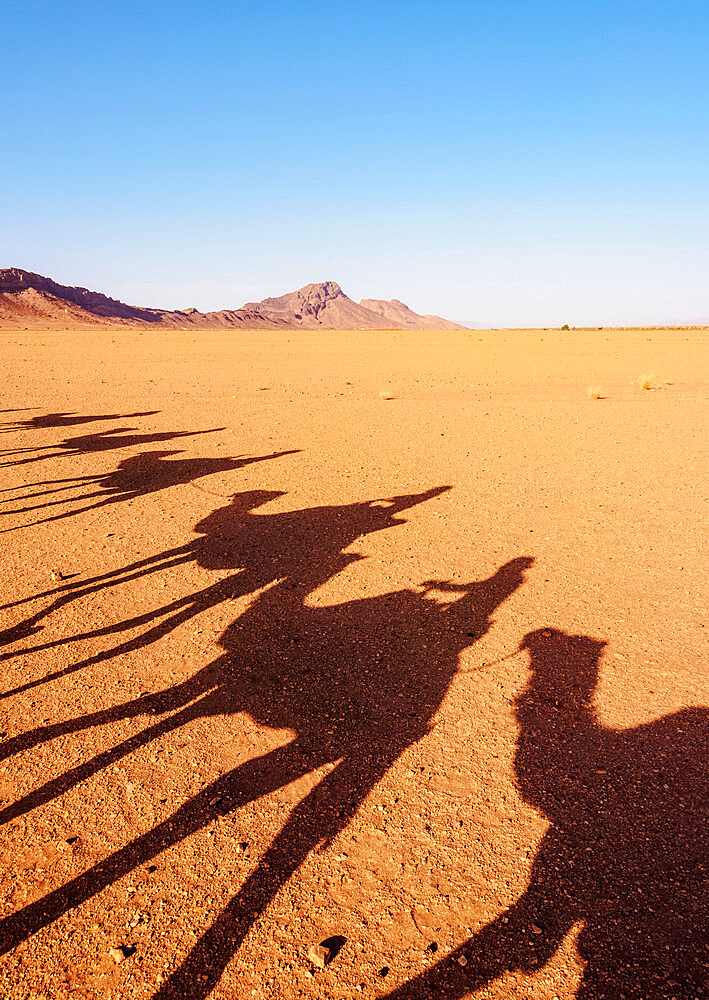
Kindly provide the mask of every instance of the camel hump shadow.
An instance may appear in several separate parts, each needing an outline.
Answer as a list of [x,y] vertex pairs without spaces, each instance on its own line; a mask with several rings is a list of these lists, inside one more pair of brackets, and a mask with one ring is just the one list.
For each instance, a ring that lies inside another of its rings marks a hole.
[[[332,759],[370,747],[394,749],[409,746],[428,732],[458,670],[460,654],[490,630],[493,612],[521,585],[532,559],[520,558],[508,562],[487,579],[466,584],[429,581],[423,590],[406,589],[331,605],[309,605],[288,577],[266,591],[222,634],[221,645],[227,651],[220,665],[225,680],[209,697],[217,711],[245,711],[260,725],[294,730],[301,745],[318,746]],[[453,600],[438,601],[434,590],[458,592]]]
[[[407,523],[402,513],[449,490],[445,485],[421,492],[341,505],[271,513],[260,513],[259,508],[282,495],[276,491],[255,490],[242,493],[196,525],[195,560],[206,569],[236,569],[232,597],[262,592],[219,639],[225,653],[215,665],[221,680],[200,706],[205,715],[244,711],[262,726],[293,729],[301,746],[318,747],[329,759],[370,746],[393,748],[409,745],[427,732],[457,671],[460,653],[488,631],[494,611],[521,585],[533,560],[526,556],[511,560],[487,579],[468,583],[426,581],[420,590],[406,589],[331,605],[313,604],[307,597],[351,563],[365,557],[350,548],[365,535]],[[435,591],[455,595],[452,600],[436,601]]]
[[455,999],[470,995],[508,971],[534,972],[552,957],[573,926],[580,925],[577,947],[585,966],[576,1000],[601,1000],[699,997],[706,983],[705,940],[707,901],[706,766],[709,730],[709,712],[704,708],[685,708],[652,722],[625,729],[608,728],[599,721],[593,702],[605,641],[548,628],[527,633],[519,648],[529,652],[530,671],[527,685],[515,702],[519,733],[514,765],[516,784],[523,800],[544,814],[551,823],[536,852],[526,891],[511,907],[445,959],[386,996],[388,1000]]
[[[246,492],[196,525],[201,538],[188,546],[190,557],[205,568],[234,570],[233,575],[159,611],[160,622],[141,637],[143,644],[203,610],[247,595],[252,601],[221,636],[222,655],[187,681],[168,690],[33,735],[33,743],[81,728],[149,712],[171,713],[130,738],[44,786],[15,807],[32,808],[158,738],[200,717],[245,712],[267,725],[295,730],[295,738],[220,775],[162,822],[62,886],[2,920],[0,949],[6,950],[213,820],[277,790],[330,761],[336,765],[299,801],[251,874],[155,997],[205,1000],[257,915],[319,844],[331,842],[348,824],[366,798],[406,749],[427,732],[458,668],[460,653],[488,631],[494,611],[521,585],[532,558],[513,559],[484,580],[465,583],[429,579],[420,589],[408,588],[327,606],[312,600],[312,592],[362,553],[346,551],[363,535],[405,523],[401,512],[443,493],[448,486],[423,492],[345,505],[264,514],[256,509],[279,495],[269,491]],[[437,600],[437,590],[453,600]]]

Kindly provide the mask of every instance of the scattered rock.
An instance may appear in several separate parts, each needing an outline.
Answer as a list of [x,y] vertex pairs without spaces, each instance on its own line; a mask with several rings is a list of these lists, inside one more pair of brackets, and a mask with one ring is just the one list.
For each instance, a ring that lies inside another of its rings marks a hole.
[[331,960],[331,953],[328,948],[321,944],[313,944],[308,951],[308,959],[318,968],[324,968]]
[[462,967],[466,966],[468,962],[467,958],[463,955],[462,955],[457,958],[457,963]]
[[50,578],[53,582],[57,582],[65,579],[65,575],[58,569],[52,569],[50,572]]
[[313,964],[318,968],[323,968],[333,960],[346,942],[346,937],[339,935],[329,937],[318,944],[312,945],[308,951],[308,957]]
[[531,924],[531,930],[533,934],[538,935],[542,934],[543,933],[542,928],[535,924]]
[[387,976],[388,975],[390,970],[389,967],[385,966],[379,970],[379,976],[383,978]]
[[127,945],[120,945],[116,948],[109,949],[109,954],[113,959],[116,964],[121,964],[126,959],[132,956],[136,951],[136,945]]

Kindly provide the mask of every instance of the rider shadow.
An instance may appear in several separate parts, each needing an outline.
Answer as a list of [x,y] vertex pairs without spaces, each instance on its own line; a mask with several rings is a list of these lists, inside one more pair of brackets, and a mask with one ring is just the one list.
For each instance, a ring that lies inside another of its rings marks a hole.
[[68,438],[58,444],[28,448],[5,450],[0,455],[9,456],[31,453],[26,458],[12,458],[0,463],[0,467],[14,467],[34,463],[48,459],[87,454],[99,453],[119,449],[139,446],[144,444],[170,441],[181,438],[213,433],[225,429],[221,427],[198,431],[172,432],[158,432],[138,434],[128,434],[136,428],[128,427],[118,427],[107,430]]
[[[200,478],[220,472],[235,471],[255,462],[296,454],[297,450],[283,451],[261,456],[230,458],[197,458],[169,459],[168,456],[180,453],[175,450],[140,452],[121,461],[117,469],[104,475],[75,477],[68,480],[68,486],[56,487],[54,483],[42,483],[36,485],[51,485],[51,489],[36,492],[4,502],[18,502],[37,499],[52,494],[74,490],[87,485],[98,487],[92,492],[79,492],[74,495],[40,502],[9,510],[0,511],[0,516],[8,516],[67,504],[67,509],[22,526],[27,527],[59,520],[89,511],[150,495],[165,489],[194,482]],[[55,480],[64,484],[67,480]],[[68,506],[74,503],[81,506]]]
[[512,907],[432,968],[387,995],[387,1000],[454,1000],[467,996],[509,971],[534,972],[550,960],[575,925],[581,925],[577,946],[585,967],[576,1000],[699,998],[706,982],[706,867],[709,856],[705,820],[708,711],[692,707],[633,729],[615,730],[598,723],[592,704],[604,642],[543,628],[526,636],[521,646],[530,653],[531,675],[526,689],[517,700],[516,712],[520,730],[515,761],[516,782],[523,799],[544,814],[551,824],[537,851],[526,892]]
[[[22,811],[36,806],[130,752],[196,718],[245,712],[259,724],[294,731],[292,741],[219,777],[159,825],[64,886],[6,919],[0,927],[0,943],[4,952],[136,868],[214,820],[329,763],[335,766],[299,803],[240,890],[157,994],[160,999],[202,1000],[211,992],[255,919],[316,846],[343,831],[369,793],[404,751],[426,735],[456,673],[460,653],[488,631],[494,610],[520,586],[532,559],[514,559],[488,579],[465,585],[431,580],[420,590],[406,589],[326,607],[308,604],[309,595],[361,555],[344,551],[363,535],[404,523],[398,513],[443,492],[438,489],[422,494],[379,501],[272,514],[253,513],[264,495],[243,494],[196,526],[204,535],[198,547],[197,562],[206,568],[238,570],[221,592],[230,598],[257,593],[253,603],[222,635],[223,655],[184,684],[69,724],[72,731],[150,711],[173,714],[74,771],[69,785],[58,779],[24,802]],[[436,600],[435,593],[446,593],[446,601]]]
[[[86,423],[109,420],[115,420],[155,415],[161,411],[144,411],[119,414],[78,414],[74,412],[58,412],[42,414],[21,420],[17,420],[0,425],[3,431],[11,431],[68,427]],[[1,412],[14,412],[12,411],[0,411]]]
[[[175,452],[161,451],[141,453],[123,460],[116,470],[101,477],[82,477],[70,480],[74,485],[88,478],[102,489],[92,493],[84,493],[70,499],[85,503],[81,508],[74,507],[35,523],[44,523],[98,508],[150,495],[180,485],[195,484],[197,479],[217,473],[235,471],[254,463],[296,454],[298,450],[287,450],[266,455],[235,458],[197,458],[164,460]],[[52,603],[20,622],[0,631],[0,647],[15,643],[36,633],[41,627],[40,622],[68,604],[89,594],[195,560],[197,546],[193,541],[93,578],[62,585],[52,590],[1,605],[0,612],[43,597],[54,596]],[[155,616],[149,614],[137,622],[133,619],[111,626],[22,649],[0,654],[0,661],[12,658],[20,653],[35,653],[80,640],[118,632]],[[112,652],[54,673],[45,678],[28,682],[14,689],[0,693],[1,699],[58,678],[116,654]],[[205,608],[213,588],[208,588],[202,595],[193,595],[181,603],[193,606],[203,595]]]

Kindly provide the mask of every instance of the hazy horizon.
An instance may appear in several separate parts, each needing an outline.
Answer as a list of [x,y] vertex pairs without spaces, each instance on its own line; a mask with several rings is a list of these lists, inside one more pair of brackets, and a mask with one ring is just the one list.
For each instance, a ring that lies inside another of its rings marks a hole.
[[337,8],[323,2],[284,4],[125,3],[119,11],[78,2],[56,9],[32,0],[5,12],[1,76],[7,93],[1,175],[6,193],[0,236],[6,264],[41,273],[61,283],[88,287],[136,305],[213,310],[285,293],[313,281],[336,280],[351,298],[401,299],[417,312],[488,326],[689,324],[708,318],[709,162],[706,44],[709,10],[704,3],[633,5],[546,2],[373,4]]

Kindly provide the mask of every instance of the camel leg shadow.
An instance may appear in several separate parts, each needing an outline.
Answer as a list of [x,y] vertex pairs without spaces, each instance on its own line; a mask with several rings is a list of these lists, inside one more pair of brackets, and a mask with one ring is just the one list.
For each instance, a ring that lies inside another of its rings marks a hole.
[[0,955],[9,951],[31,936],[167,849],[200,830],[214,820],[282,787],[325,763],[325,759],[294,741],[243,764],[211,783],[181,807],[170,817],[69,882],[6,918],[0,922]]
[[256,869],[198,942],[184,961],[155,994],[153,1000],[205,1000],[216,986],[227,966],[256,920],[318,844],[330,841],[347,826],[370,791],[386,773],[403,750],[374,748],[370,756],[358,754],[345,758],[294,808],[279,834],[263,855]]

